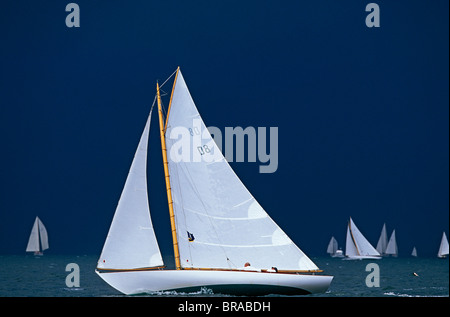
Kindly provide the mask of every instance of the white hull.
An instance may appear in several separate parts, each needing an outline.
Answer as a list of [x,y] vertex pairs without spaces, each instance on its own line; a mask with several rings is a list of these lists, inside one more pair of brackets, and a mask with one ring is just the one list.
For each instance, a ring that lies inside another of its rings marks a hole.
[[366,259],[375,260],[382,259],[382,257],[380,256],[360,256],[357,255],[353,256],[347,256],[342,260],[362,260]]
[[119,291],[127,295],[135,294],[152,293],[173,290],[183,292],[192,292],[201,290],[202,288],[211,289],[214,293],[244,295],[262,295],[275,293],[280,294],[298,294],[321,293],[325,292],[328,288],[333,278],[332,276],[256,272],[234,271],[212,271],[190,270],[160,270],[138,271],[106,272],[100,272],[96,270],[97,274],[110,285]]

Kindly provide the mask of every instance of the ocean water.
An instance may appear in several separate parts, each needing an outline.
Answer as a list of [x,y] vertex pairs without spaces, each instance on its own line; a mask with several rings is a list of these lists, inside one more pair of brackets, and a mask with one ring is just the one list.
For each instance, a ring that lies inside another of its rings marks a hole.
[[[313,261],[328,275],[333,275],[334,279],[328,291],[323,294],[306,295],[305,297],[449,297],[449,260],[434,258],[384,258],[380,260],[360,260],[352,261],[326,257],[312,257]],[[87,255],[77,256],[48,254],[38,257],[31,255],[0,255],[0,297],[113,297],[123,296],[94,273],[98,255]],[[190,293],[167,292],[147,295],[153,297],[222,297],[227,295],[213,293],[206,289],[200,292]],[[66,284],[66,278],[72,271],[66,271],[66,266],[70,263],[76,263],[80,270],[80,286],[69,287]],[[371,268],[366,272],[366,266],[371,263],[377,264],[379,269],[379,287],[368,287],[366,283],[367,276],[374,273]]]

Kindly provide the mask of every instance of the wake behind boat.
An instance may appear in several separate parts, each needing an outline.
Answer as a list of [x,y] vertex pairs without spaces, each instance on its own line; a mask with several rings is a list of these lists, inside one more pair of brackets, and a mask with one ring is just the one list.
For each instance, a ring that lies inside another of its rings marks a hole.
[[[147,149],[152,109],[147,120],[99,260],[96,271],[98,275],[113,287],[125,294],[133,294],[166,291],[196,291],[207,288],[219,293],[253,295],[272,294],[304,294],[326,292],[332,280],[333,276],[315,275],[321,271],[298,247],[269,216],[243,184],[231,168],[209,133],[194,103],[179,68],[176,72],[167,114],[164,121],[159,83],[157,84],[156,99],[158,106],[161,142],[176,270],[165,270],[150,216],[147,182]],[[188,132],[190,144],[195,144],[186,156],[173,155],[185,149],[177,137],[182,130]],[[251,266],[243,266],[250,261]]]

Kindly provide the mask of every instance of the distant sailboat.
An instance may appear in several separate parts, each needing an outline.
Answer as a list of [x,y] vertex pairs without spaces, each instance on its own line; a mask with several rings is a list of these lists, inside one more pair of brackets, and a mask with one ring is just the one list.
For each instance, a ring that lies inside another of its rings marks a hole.
[[417,253],[416,247],[413,247],[413,249],[411,255],[411,256],[416,257],[418,256]]
[[47,231],[44,225],[40,219],[37,216],[36,218],[30,234],[28,244],[25,252],[34,252],[34,255],[43,255],[43,251],[49,248]]
[[343,252],[341,249],[338,249],[338,243],[336,239],[335,239],[333,235],[327,247],[327,253],[329,253],[331,257],[344,257]]
[[386,225],[384,222],[382,229],[379,240],[378,241],[376,249],[382,256],[386,254],[385,253],[387,245],[388,240],[387,239]]
[[446,258],[449,254],[449,243],[446,235],[444,231],[443,233],[439,249],[438,253],[438,257],[441,258]]
[[380,254],[368,241],[362,234],[356,226],[351,218],[350,218],[347,229],[346,250],[345,254],[347,259],[379,259],[381,258]]
[[396,241],[395,228],[392,233],[386,248],[385,253],[386,255],[390,255],[394,257],[397,257],[398,255],[398,249]]
[[[182,75],[178,67],[175,77],[166,117],[164,121],[159,83],[156,90],[156,99],[158,106],[160,135],[176,270],[165,269],[150,216],[147,182],[147,152],[152,109],[148,118],[137,149],[96,268],[96,273],[110,285],[125,294],[133,294],[174,290],[188,292],[207,288],[219,293],[253,295],[276,293],[283,294],[304,294],[324,292],[328,289],[333,277],[315,274],[321,271],[275,223],[242,183],[221,153],[207,129],[195,105]],[[187,159],[179,158],[180,143],[169,136],[185,130],[187,139],[195,144]],[[251,271],[243,266],[248,260],[255,269]]]

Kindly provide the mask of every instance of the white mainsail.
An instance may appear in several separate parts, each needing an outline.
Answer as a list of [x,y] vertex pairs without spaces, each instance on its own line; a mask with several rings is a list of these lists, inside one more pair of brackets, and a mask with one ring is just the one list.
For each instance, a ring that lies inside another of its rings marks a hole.
[[438,253],[438,257],[443,258],[445,258],[448,254],[449,256],[449,243],[446,235],[444,231],[443,233],[439,249]]
[[387,255],[391,255],[395,257],[398,256],[398,249],[396,241],[395,228],[392,233],[386,248],[385,253]]
[[327,248],[327,253],[331,254],[331,255],[335,254],[338,248],[338,243],[336,239],[335,239],[333,235],[332,238],[331,238]]
[[33,225],[32,230],[30,234],[29,239],[26,250],[26,252],[34,252],[36,253],[41,252],[49,248],[48,239],[48,234],[46,229],[39,217],[36,217],[35,221]]
[[416,247],[413,247],[413,249],[411,255],[411,256],[416,257],[418,256],[417,253]]
[[333,235],[328,245],[327,252],[328,253],[329,253],[331,257],[343,257],[343,251],[340,249],[338,249],[338,243],[336,239],[335,239]]
[[132,269],[164,266],[163,261],[155,235],[150,215],[150,210],[148,201],[147,184],[147,152],[151,115],[151,110],[148,118],[127,177],[121,196],[113,218],[97,267],[101,269]]
[[366,258],[371,258],[375,259],[380,257],[380,253],[374,248],[362,234],[356,226],[351,218],[350,218],[347,229],[346,247],[346,251],[345,255],[350,258],[357,258],[361,259]]
[[[215,268],[232,269],[242,267],[245,262],[250,262],[252,266],[260,268],[269,268],[273,266],[286,270],[317,270],[318,268],[293,242],[269,216],[239,179],[221,153],[206,127],[193,101],[183,77],[179,70],[176,80],[166,128],[166,141],[172,196],[181,266],[185,268]],[[186,144],[186,134],[182,131],[189,131]]]
[[379,240],[378,241],[376,249],[381,255],[385,254],[386,249],[388,240],[387,239],[386,225],[384,222],[382,229]]
[[355,242],[354,242],[350,228],[350,225],[347,226],[346,241],[346,247],[345,254],[347,257],[351,257],[358,256],[359,254],[358,250],[357,250]]

